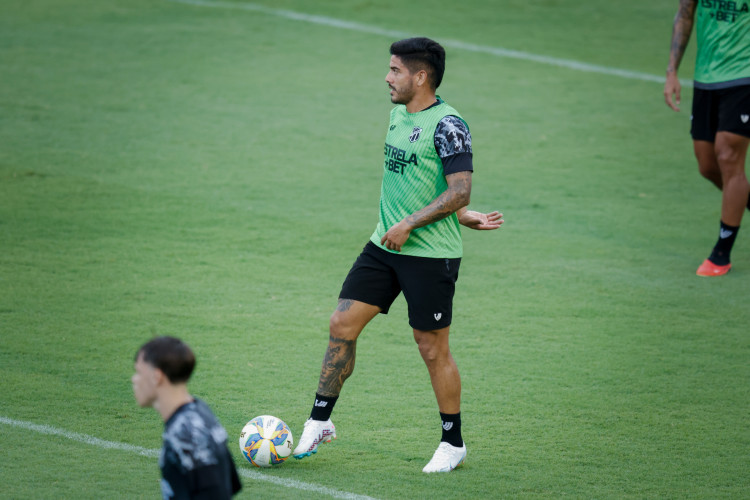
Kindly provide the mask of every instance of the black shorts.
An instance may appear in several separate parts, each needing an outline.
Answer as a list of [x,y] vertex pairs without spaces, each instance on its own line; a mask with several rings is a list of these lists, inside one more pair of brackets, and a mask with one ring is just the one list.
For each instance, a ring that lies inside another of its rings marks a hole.
[[379,307],[383,314],[387,314],[391,305],[402,290],[408,306],[409,324],[414,329],[428,331],[444,328],[451,324],[453,299],[461,258],[448,259],[419,257],[396,254],[384,250],[369,241],[353,265],[344,282],[339,298],[355,300]]
[[710,90],[695,88],[693,98],[691,122],[691,135],[693,139],[711,142],[715,142],[715,136],[718,131],[730,132],[750,138],[750,85],[744,85],[730,88]]

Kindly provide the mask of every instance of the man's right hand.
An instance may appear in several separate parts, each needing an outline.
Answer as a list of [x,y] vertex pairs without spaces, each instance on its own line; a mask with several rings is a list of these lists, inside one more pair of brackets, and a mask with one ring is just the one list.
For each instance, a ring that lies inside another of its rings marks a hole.
[[672,71],[667,73],[664,89],[664,96],[666,104],[672,109],[677,112],[681,111],[679,107],[681,100],[681,85],[676,71]]

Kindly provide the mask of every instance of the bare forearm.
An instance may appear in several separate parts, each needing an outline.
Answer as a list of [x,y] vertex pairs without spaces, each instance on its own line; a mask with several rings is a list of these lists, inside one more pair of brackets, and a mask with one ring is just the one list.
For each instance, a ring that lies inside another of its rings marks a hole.
[[404,219],[412,229],[423,227],[443,219],[460,210],[467,206],[470,200],[471,180],[470,176],[459,180],[450,184],[446,190],[442,193],[426,207],[408,216]]
[[695,0],[680,0],[680,6],[674,20],[671,43],[669,62],[667,68],[667,73],[676,73],[688,44],[691,34],[694,22],[695,4]]
[[471,171],[464,171],[446,175],[447,188],[430,203],[425,207],[409,215],[393,226],[388,229],[381,239],[381,245],[390,250],[399,252],[414,229],[423,227],[443,219],[455,212],[468,205],[471,191]]

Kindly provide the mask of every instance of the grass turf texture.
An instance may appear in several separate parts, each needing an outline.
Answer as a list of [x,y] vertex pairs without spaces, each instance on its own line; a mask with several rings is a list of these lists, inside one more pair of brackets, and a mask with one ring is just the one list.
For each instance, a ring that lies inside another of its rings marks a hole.
[[[235,441],[246,420],[266,412],[284,418],[297,438],[309,412],[327,336],[327,321],[344,275],[374,228],[389,103],[385,85],[390,38],[234,9],[198,7],[168,2],[8,1],[0,18],[0,379],[0,415],[153,449],[160,446],[161,423],[155,412],[135,408],[129,382],[135,348],[155,334],[178,334],[193,346],[200,360],[190,388],[211,405],[227,429],[238,466],[245,468]],[[465,255],[456,301],[452,348],[462,373],[464,436],[470,450],[465,468],[445,476],[421,474],[439,439],[439,421],[429,380],[408,329],[403,301],[368,327],[359,343],[357,366],[334,413],[339,439],[311,459],[291,462],[262,474],[380,498],[594,497],[681,498],[744,497],[749,489],[750,340],[747,335],[750,256],[748,236],[740,231],[729,276],[702,280],[693,271],[708,254],[718,232],[719,193],[698,176],[687,132],[691,89],[684,89],[682,114],[674,114],[663,105],[660,85],[451,49],[441,95],[464,114],[472,129],[476,165],[473,208],[504,211],[507,222],[498,233],[465,233]],[[452,2],[309,2],[290,0],[261,4],[403,31],[661,75],[666,62],[671,21],[678,2],[637,1],[609,6],[596,1],[472,2],[457,9]],[[0,424],[2,497],[153,497],[159,494],[156,460]],[[246,478],[241,498],[327,497]],[[692,47],[681,75],[691,77]]]

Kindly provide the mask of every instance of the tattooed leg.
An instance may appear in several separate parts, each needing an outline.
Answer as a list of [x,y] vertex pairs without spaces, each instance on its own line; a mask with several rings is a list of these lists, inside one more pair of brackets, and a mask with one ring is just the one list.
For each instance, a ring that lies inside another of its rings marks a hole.
[[355,301],[353,301],[349,299],[339,299],[338,306],[337,304],[336,312],[345,312],[350,310],[354,302]]
[[338,396],[345,381],[353,372],[355,363],[356,343],[358,337],[364,327],[381,309],[361,302],[345,299],[340,299],[336,310],[331,317],[329,342],[322,365],[318,389],[318,394],[325,396]]
[[352,374],[355,364],[356,340],[348,340],[341,338],[334,337],[332,333],[329,339],[329,344],[322,365],[317,393],[324,396],[338,396],[345,380]]

